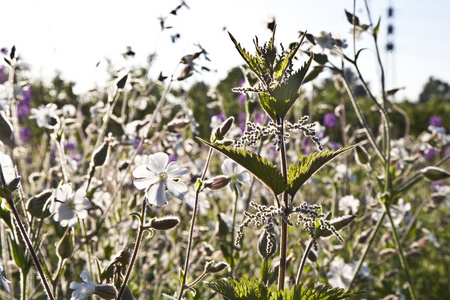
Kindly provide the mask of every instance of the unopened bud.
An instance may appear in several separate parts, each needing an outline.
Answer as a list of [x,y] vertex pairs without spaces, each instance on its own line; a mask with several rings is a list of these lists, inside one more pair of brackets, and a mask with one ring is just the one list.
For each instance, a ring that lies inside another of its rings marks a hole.
[[357,163],[361,165],[366,165],[369,163],[370,159],[370,157],[368,153],[365,148],[359,145],[358,144],[355,148],[355,158]]
[[180,220],[179,218],[172,216],[167,216],[162,218],[154,219],[152,220],[150,226],[155,229],[158,230],[166,230],[171,229],[175,227],[179,224]]
[[178,132],[182,131],[187,128],[187,127],[190,123],[191,122],[187,119],[176,118],[168,123],[167,126],[167,130],[171,132]]
[[27,205],[27,210],[33,217],[38,218],[45,218],[49,216],[50,214],[49,210],[44,208],[46,208],[46,204],[48,200],[51,196],[53,191],[49,190],[44,190],[44,191],[30,199]]
[[427,180],[433,181],[442,180],[450,177],[450,173],[440,168],[432,166],[428,166],[420,170],[420,171]]
[[127,73],[126,75],[121,78],[117,83],[116,85],[118,89],[123,89],[127,81],[128,75]]
[[74,248],[74,236],[72,230],[69,226],[64,235],[60,241],[57,246],[57,252],[58,256],[62,259],[70,258],[72,256]]
[[223,175],[215,177],[212,180],[204,182],[204,187],[208,188],[212,190],[217,190],[222,188],[228,185],[228,184],[231,180],[232,179],[228,176]]
[[214,143],[219,142],[223,140],[225,136],[231,128],[232,125],[234,121],[234,117],[231,117],[226,120],[218,127],[216,129],[212,135],[211,138],[211,142]]
[[[336,231],[337,231],[345,227],[353,221],[356,217],[355,215],[351,215],[347,216],[344,216],[334,220],[330,221],[330,225],[332,225]],[[333,233],[332,231],[326,228],[320,228],[320,227],[316,229],[315,234],[316,238],[323,237],[328,237],[334,234]]]
[[107,284],[103,284],[105,285],[97,285],[95,288],[94,294],[95,294],[101,298],[110,300],[111,299],[115,299],[117,295],[117,291],[115,287],[113,285]]
[[0,111],[0,141],[4,144],[10,147],[14,147],[13,128],[11,123],[8,119],[6,115],[5,111]]
[[210,273],[216,273],[220,272],[228,266],[228,264],[223,262],[220,262],[210,267],[208,270]]
[[106,138],[102,145],[94,151],[92,156],[91,165],[93,167],[97,167],[101,166],[105,164],[108,158],[110,150],[110,139]]
[[277,245],[275,235],[271,234],[266,230],[265,229],[263,233],[260,237],[258,241],[258,252],[262,258],[267,258],[271,256],[275,253],[277,249]]

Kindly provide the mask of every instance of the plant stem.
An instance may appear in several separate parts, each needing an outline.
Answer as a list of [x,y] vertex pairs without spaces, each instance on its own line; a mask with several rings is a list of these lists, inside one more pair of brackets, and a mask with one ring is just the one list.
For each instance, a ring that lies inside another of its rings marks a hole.
[[299,286],[303,270],[306,263],[307,258],[311,249],[313,244],[312,240],[310,240],[303,254],[299,269],[297,275],[296,279],[295,284],[297,287]]
[[231,274],[233,275],[234,267],[234,254],[233,256],[235,239],[234,235],[236,218],[237,210],[237,205],[239,197],[237,186],[234,186],[234,192],[235,196],[232,214],[231,242],[230,244],[231,246],[230,254],[231,258],[231,262],[230,266],[231,270]]
[[116,298],[117,299],[119,300],[123,294],[127,285],[130,275],[136,259],[142,239],[144,228],[145,213],[146,209],[147,201],[145,198],[143,201],[141,214],[140,223],[141,223],[139,229],[138,234],[132,256],[123,282]]
[[[182,280],[178,297],[178,300],[181,300],[184,291],[186,286],[186,281],[189,265],[190,256],[192,245],[193,239],[193,235],[198,208],[198,200],[200,188],[196,189],[194,206],[191,221],[190,228],[189,232],[188,245],[186,252],[185,266],[184,267]],[[208,153],[207,158],[203,172],[201,176],[201,181],[203,181],[206,175],[207,170],[209,166],[212,155],[212,148],[210,148]]]
[[[278,287],[278,291],[284,290],[286,269],[287,245],[288,230],[286,221],[283,217],[281,221],[280,246],[280,263],[279,268]],[[280,127],[279,139],[280,145],[280,154],[281,166],[282,174],[284,178],[286,183],[288,182],[287,175],[287,167],[286,152],[284,140],[284,119],[277,120],[277,122]],[[290,209],[288,201],[288,193],[284,191],[282,204],[284,207],[284,213],[287,218]]]
[[408,286],[410,291],[411,297],[413,300],[417,299],[413,286],[413,283],[409,272],[409,268],[405,257],[404,254],[400,239],[390,212],[389,208],[386,204],[385,206],[385,210],[391,225],[393,233],[394,233],[394,239],[402,266],[405,272],[406,278],[407,276]]
[[48,283],[37,256],[35,251],[29,238],[17,211],[17,210],[11,197],[7,197],[7,201],[12,211],[17,225],[30,253],[38,271],[41,281],[44,287],[48,297],[50,300],[54,300],[53,293],[52,295],[51,289]]

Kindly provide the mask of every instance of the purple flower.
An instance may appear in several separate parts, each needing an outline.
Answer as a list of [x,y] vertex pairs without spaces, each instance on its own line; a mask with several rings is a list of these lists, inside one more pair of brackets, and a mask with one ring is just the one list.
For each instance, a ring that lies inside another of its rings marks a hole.
[[433,148],[429,148],[431,149],[426,150],[424,154],[425,154],[425,158],[428,160],[432,160],[436,155],[436,150]]
[[8,79],[8,76],[5,71],[5,66],[1,65],[3,66],[0,66],[0,84],[1,84],[5,83]]
[[32,132],[30,128],[26,127],[27,128],[20,128],[20,137],[23,142],[27,142],[30,139]]
[[17,106],[17,115],[20,120],[26,118],[30,111],[30,98],[25,98],[19,102]]
[[245,130],[246,123],[245,125],[246,117],[246,113],[244,112],[240,114],[237,117],[237,123],[239,124],[239,128],[243,131]]
[[438,116],[432,116],[429,120],[429,124],[430,126],[441,127],[443,126],[442,118]]
[[338,127],[338,120],[337,116],[333,113],[326,113],[323,118],[323,125],[328,128],[333,127],[331,128],[337,129]]

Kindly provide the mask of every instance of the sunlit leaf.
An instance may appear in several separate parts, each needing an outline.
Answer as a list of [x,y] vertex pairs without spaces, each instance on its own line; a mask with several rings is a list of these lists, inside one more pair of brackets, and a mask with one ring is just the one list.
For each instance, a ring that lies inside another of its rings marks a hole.
[[251,55],[248,51],[241,47],[241,46],[236,40],[231,33],[228,32],[231,39],[235,45],[236,48],[243,58],[252,71],[258,76],[260,80],[264,80],[263,79],[260,69],[260,66],[263,62],[256,56]]
[[283,177],[276,166],[273,165],[264,158],[255,153],[240,149],[235,149],[231,147],[220,145],[212,144],[200,138],[196,138],[203,143],[228,157],[243,167],[252,174],[271,190],[274,195],[277,195],[286,190],[287,186]]
[[269,300],[269,292],[266,286],[254,279],[239,279],[225,278],[227,279],[222,279],[215,282],[204,282],[206,286],[212,289],[218,293],[231,300]]
[[342,148],[336,151],[330,150],[323,152],[317,152],[312,154],[308,156],[303,157],[298,163],[291,165],[288,171],[288,179],[289,187],[286,191],[293,197],[300,188],[308,179],[325,165],[339,155],[350,150],[356,146],[349,146],[351,147]]

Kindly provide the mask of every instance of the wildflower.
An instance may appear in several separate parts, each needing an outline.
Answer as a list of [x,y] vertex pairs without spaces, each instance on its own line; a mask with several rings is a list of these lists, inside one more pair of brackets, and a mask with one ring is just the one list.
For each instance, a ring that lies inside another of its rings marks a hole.
[[[403,221],[404,217],[411,208],[411,204],[407,202],[408,203],[405,203],[403,198],[399,198],[397,205],[391,205],[390,207],[390,211],[394,224],[396,227]],[[372,218],[376,221],[378,221],[382,214],[383,210],[379,209],[375,210],[372,214]],[[383,221],[383,225],[386,227],[390,228],[391,226],[389,219],[386,217]]]
[[140,190],[145,190],[146,197],[150,204],[157,206],[161,206],[169,201],[169,195],[165,192],[166,188],[169,194],[179,199],[183,199],[188,190],[185,184],[178,182],[178,178],[175,176],[180,176],[188,172],[187,168],[182,167],[176,162],[170,162],[168,165],[169,157],[166,153],[159,152],[153,155],[146,156],[142,165],[138,166],[133,172],[134,181],[133,182],[136,188]]
[[340,211],[344,211],[345,214],[355,214],[359,208],[360,202],[357,198],[356,200],[353,195],[349,195],[342,197],[339,201],[339,207],[338,207]]
[[71,300],[82,300],[86,299],[92,295],[94,294],[96,286],[95,285],[91,280],[89,275],[85,272],[80,273],[80,277],[83,281],[83,283],[71,282],[69,288],[74,290],[70,299]]
[[1,263],[0,265],[0,280],[4,290],[5,290],[5,292],[9,294],[10,293],[10,289],[8,284],[12,283],[11,282],[3,276],[3,267]]
[[[201,193],[197,196],[199,197],[197,206],[198,208],[198,213],[202,215],[206,215],[209,211],[210,207],[210,204],[206,197],[205,193]],[[195,193],[193,190],[189,190],[188,194],[186,196],[186,203],[189,208],[193,210],[195,202]]]
[[58,118],[59,110],[58,111],[57,108],[56,104],[52,103],[48,103],[50,104],[38,106],[40,107],[38,108],[32,108],[31,110],[31,114],[30,119],[36,119],[36,120],[38,127],[43,127],[51,129],[56,127],[57,124],[59,124],[59,116]]
[[[325,275],[329,278],[328,282],[331,286],[341,288],[348,288],[351,281],[356,270],[357,262],[355,261],[351,263],[345,263],[343,259],[336,256],[331,263],[330,267],[330,271]],[[364,263],[359,271],[358,276],[362,278],[370,278],[370,272],[367,263]]]
[[333,113],[326,113],[323,118],[323,125],[326,127],[331,128],[329,127],[336,129],[338,128],[338,120],[337,116]]
[[229,185],[232,191],[237,190],[239,197],[243,197],[244,194],[242,190],[240,184],[250,186],[250,175],[243,167],[239,165],[231,159],[225,159],[221,167],[222,171],[225,175],[229,176],[231,180]]
[[70,184],[63,184],[54,191],[52,204],[51,204],[49,209],[51,213],[55,213],[53,219],[58,222],[59,222],[61,226],[66,227],[66,226],[73,227],[77,224],[77,218],[83,219],[87,217],[88,213],[87,209],[91,208],[89,200],[85,196],[85,192],[82,188],[73,193],[72,188]]

